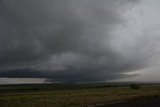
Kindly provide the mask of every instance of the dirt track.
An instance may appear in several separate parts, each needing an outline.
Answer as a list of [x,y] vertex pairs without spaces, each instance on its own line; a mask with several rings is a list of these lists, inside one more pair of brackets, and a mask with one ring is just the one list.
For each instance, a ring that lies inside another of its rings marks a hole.
[[132,101],[125,102],[121,103],[113,104],[105,106],[100,106],[103,107],[160,107],[160,98],[158,97],[153,97],[155,98],[151,98],[137,99],[136,101],[136,99]]

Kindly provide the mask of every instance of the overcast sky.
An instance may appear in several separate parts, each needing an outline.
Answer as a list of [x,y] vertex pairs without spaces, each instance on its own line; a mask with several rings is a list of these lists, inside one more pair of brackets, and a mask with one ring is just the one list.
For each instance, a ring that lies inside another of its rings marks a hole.
[[160,71],[160,48],[160,0],[1,0],[0,3],[0,77],[1,83],[16,83],[29,81],[30,82],[41,82],[45,81],[71,82],[86,82],[109,81],[119,80],[132,81],[159,81]]

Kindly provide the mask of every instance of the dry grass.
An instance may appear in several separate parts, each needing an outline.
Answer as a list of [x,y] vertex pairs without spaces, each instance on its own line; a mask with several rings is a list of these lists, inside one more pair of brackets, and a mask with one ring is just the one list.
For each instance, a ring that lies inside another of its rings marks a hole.
[[128,87],[116,87],[96,88],[77,89],[73,90],[61,90],[59,91],[55,90],[41,91],[35,92],[37,91],[31,92],[8,92],[10,93],[6,92],[0,93],[0,107],[94,107],[94,106],[113,103],[121,101],[125,101],[131,99],[139,97],[155,96],[159,96],[160,94],[160,86],[158,85],[149,86],[143,86],[141,89],[137,90],[133,90]]

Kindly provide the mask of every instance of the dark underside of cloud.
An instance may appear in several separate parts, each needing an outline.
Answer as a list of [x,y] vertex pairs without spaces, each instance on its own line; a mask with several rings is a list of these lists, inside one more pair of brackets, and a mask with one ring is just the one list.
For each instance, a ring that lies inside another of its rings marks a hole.
[[124,73],[126,73],[145,68],[145,61],[148,59],[141,52],[137,53],[128,51],[140,48],[139,45],[139,41],[134,48],[120,49],[115,48],[112,41],[117,37],[112,35],[117,26],[125,24],[124,14],[126,10],[130,9],[139,2],[136,0],[114,0],[2,0],[0,4],[0,77],[21,78],[45,78],[57,81],[75,81],[79,82],[98,81],[103,81],[132,76]]

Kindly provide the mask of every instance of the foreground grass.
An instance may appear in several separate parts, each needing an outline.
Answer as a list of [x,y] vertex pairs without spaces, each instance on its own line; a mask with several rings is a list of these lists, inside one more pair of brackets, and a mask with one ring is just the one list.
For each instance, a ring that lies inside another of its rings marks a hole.
[[21,92],[17,91],[0,91],[0,107],[93,107],[95,106],[109,104],[124,101],[128,101],[126,100],[142,97],[150,97],[159,96],[160,94],[160,85],[148,85],[142,87],[138,90],[134,90],[129,88],[130,87],[102,87],[98,88],[94,87],[90,88],[86,88],[66,89],[61,89],[55,90],[57,89],[49,90],[29,91],[28,92],[24,91]]

